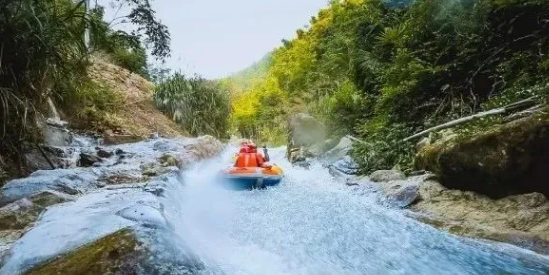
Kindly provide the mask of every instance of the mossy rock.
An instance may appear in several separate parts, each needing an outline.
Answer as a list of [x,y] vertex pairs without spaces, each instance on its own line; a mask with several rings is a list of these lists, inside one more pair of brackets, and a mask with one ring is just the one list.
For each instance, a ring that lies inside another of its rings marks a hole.
[[62,255],[53,260],[44,263],[24,273],[26,275],[56,275],[63,274],[96,275],[102,274],[135,275],[139,274],[139,265],[143,262],[145,253],[142,249],[141,244],[131,229],[125,228],[89,244],[79,248],[65,255]]
[[510,195],[539,192],[549,196],[549,185],[546,184],[546,180],[549,176],[549,115],[538,115],[501,125],[496,126],[481,134],[460,137],[426,146],[416,156],[415,165],[418,170],[428,170],[437,174],[440,178],[441,184],[449,188],[474,191],[496,199]]

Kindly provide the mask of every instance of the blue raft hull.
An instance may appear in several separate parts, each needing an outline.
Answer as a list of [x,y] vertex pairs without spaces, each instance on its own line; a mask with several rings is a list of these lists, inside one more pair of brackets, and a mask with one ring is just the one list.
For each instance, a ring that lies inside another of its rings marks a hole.
[[242,190],[263,189],[269,187],[275,186],[279,185],[282,179],[280,176],[276,177],[246,177],[232,176],[220,175],[220,182],[223,187],[233,190]]

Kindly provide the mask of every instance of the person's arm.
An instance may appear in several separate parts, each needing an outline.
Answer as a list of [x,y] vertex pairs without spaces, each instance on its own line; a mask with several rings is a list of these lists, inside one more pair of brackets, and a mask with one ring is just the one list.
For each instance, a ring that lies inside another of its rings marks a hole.
[[270,160],[270,158],[268,154],[268,150],[267,150],[266,146],[263,146],[263,150],[265,157],[265,161],[269,162]]

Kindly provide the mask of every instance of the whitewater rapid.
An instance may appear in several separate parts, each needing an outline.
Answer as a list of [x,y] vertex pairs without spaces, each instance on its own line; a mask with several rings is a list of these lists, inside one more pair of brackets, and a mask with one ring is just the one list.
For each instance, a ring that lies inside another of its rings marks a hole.
[[454,236],[405,217],[402,211],[388,208],[379,204],[375,194],[367,190],[349,188],[331,176],[328,171],[319,164],[313,164],[309,170],[293,167],[284,159],[284,148],[271,149],[271,160],[285,169],[286,177],[279,186],[265,190],[245,191],[231,191],[220,188],[215,183],[215,172],[232,162],[231,157],[236,148],[229,148],[218,158],[199,163],[181,175],[182,184],[174,186],[164,199],[166,217],[175,229],[176,233],[208,267],[204,274],[254,275],[299,274],[431,274],[435,275],[454,274],[549,274],[549,263],[547,258],[509,245],[484,243]]

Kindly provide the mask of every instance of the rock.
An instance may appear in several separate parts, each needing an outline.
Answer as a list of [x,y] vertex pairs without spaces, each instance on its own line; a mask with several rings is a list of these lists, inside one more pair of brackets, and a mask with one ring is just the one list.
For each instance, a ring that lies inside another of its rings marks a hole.
[[168,141],[163,140],[165,141],[158,141],[153,144],[153,149],[156,151],[164,152],[171,151],[172,151],[176,148],[172,146],[171,145]]
[[99,157],[88,153],[80,153],[80,158],[78,162],[78,166],[83,167],[90,167],[97,163],[102,161]]
[[113,152],[109,152],[103,149],[99,149],[96,154],[97,154],[98,157],[103,158],[109,158],[113,156],[114,154]]
[[67,123],[63,121],[50,118],[46,122],[44,126],[42,127],[42,131],[44,139],[44,144],[47,146],[67,146],[71,144],[72,140],[72,136],[70,132],[66,127]]
[[52,190],[49,190],[33,195],[28,198],[32,203],[41,207],[45,208],[50,206],[53,205],[70,201],[74,201],[76,199],[74,196],[59,192]]
[[507,197],[506,199],[513,201],[514,201],[519,205],[528,208],[534,208],[542,206],[548,203],[548,200],[543,194],[534,192],[536,193],[525,194]]
[[351,149],[353,144],[352,140],[345,136],[345,137],[341,138],[338,144],[334,147],[322,155],[321,161],[324,163],[329,165],[334,163],[340,160],[345,158],[348,160],[351,158],[347,158]]
[[155,132],[155,133],[150,134],[149,139],[158,139],[159,138],[159,134]]
[[117,145],[122,144],[139,142],[145,140],[142,136],[135,135],[131,134],[121,134],[113,133],[112,129],[105,132],[103,136],[103,140],[105,145]]
[[414,171],[410,172],[410,174],[408,175],[413,176],[418,176],[423,175],[427,173],[428,172],[424,170],[420,170],[418,171]]
[[149,167],[151,168],[147,168],[142,171],[142,174],[145,176],[151,177],[159,175],[159,169],[155,167]]
[[127,153],[121,149],[117,148],[115,151],[115,154],[118,155],[123,155]]
[[392,205],[403,208],[411,205],[419,199],[419,186],[412,184],[406,185],[386,192],[388,200]]
[[2,206],[20,199],[32,196],[43,192],[52,190],[71,195],[79,194],[97,188],[96,183],[98,176],[92,171],[81,168],[73,168],[75,169],[47,170],[34,172],[29,177],[10,181],[3,186],[0,190],[0,206]]
[[4,266],[3,265],[5,261],[8,256],[10,248],[13,247],[14,243],[23,235],[24,231],[25,230],[3,230],[5,231],[0,231],[0,266]]
[[429,174],[408,179],[404,182],[414,182],[419,184],[419,198],[409,206],[418,216],[422,216],[419,220],[448,231],[451,233],[465,236],[474,237],[509,243],[541,253],[549,253],[549,206],[549,202],[543,194],[535,193],[511,196],[500,199],[493,199],[487,196],[470,191],[450,189],[433,180]]
[[311,116],[303,113],[298,113],[291,117],[288,122],[288,135],[287,156],[288,160],[292,163],[300,161],[304,161],[306,157],[316,157],[323,153],[323,146],[318,147],[319,145],[324,144],[325,138],[325,127],[319,122]]
[[117,174],[112,174],[104,176],[99,179],[99,182],[106,183],[104,184],[112,185],[130,183],[137,183],[142,182],[146,179],[139,175],[128,174],[122,173],[115,173]]
[[134,205],[121,210],[116,213],[119,216],[129,220],[137,222],[143,225],[156,227],[157,226],[163,226],[167,225],[165,218],[160,210],[156,208],[149,205]]
[[358,173],[359,166],[358,165],[350,156],[345,156],[337,161],[331,165],[329,167],[330,170],[335,170],[345,175],[354,175]]
[[[143,187],[135,189],[112,190],[95,192],[82,196],[75,202],[48,209],[41,218],[11,249],[4,264],[0,270],[0,274],[59,274],[116,274],[126,274],[133,269],[122,270],[127,266],[139,269],[137,274],[196,274],[204,266],[167,223],[162,204],[155,195],[142,191]],[[178,183],[173,176],[166,176],[174,184]],[[168,182],[162,179],[157,183]],[[43,245],[44,240],[49,243]]]
[[549,196],[549,186],[546,181],[549,176],[549,115],[537,115],[501,125],[494,126],[482,133],[443,139],[423,148],[417,155],[415,159],[416,168],[433,172],[439,176],[442,184],[449,188],[474,191],[496,199],[511,195],[538,192]]
[[480,238],[493,241],[507,243],[542,254],[549,255],[549,241],[545,238],[540,237],[540,235],[526,232],[522,232],[514,230],[508,230],[504,228],[494,228],[487,226],[472,223],[464,221],[452,221],[440,216],[418,213],[409,212],[406,214],[410,217],[439,229],[445,230],[453,234],[469,237]]
[[402,180],[406,179],[406,177],[402,172],[395,170],[380,170],[373,172],[369,177],[371,181],[376,182],[385,182],[398,180]]
[[27,199],[22,199],[4,206],[0,210],[0,230],[12,230],[23,229],[35,221],[38,216],[43,209],[41,206],[35,205]]
[[[48,170],[53,169],[49,161],[51,161],[55,168],[65,168],[74,167],[76,163],[72,160],[71,156],[74,150],[71,148],[64,148],[52,146],[42,146],[43,153],[37,148],[26,148],[24,154],[27,166],[27,167],[33,171],[40,170]],[[43,157],[45,153],[46,157]]]
[[212,136],[206,135],[205,136],[201,136],[196,139],[195,142],[185,146],[185,147],[189,152],[195,160],[200,160],[213,157],[217,155],[224,149],[224,145],[218,140]]
[[100,274],[140,274],[141,269],[143,264],[148,262],[147,256],[148,252],[143,243],[139,241],[135,234],[129,229],[123,229],[99,239],[93,242],[57,258],[52,261],[45,262],[27,271],[23,274],[30,275],[79,274],[85,275]]
[[168,166],[174,166],[179,167],[181,164],[182,163],[173,156],[169,154],[163,154],[159,159],[160,164],[165,167]]
[[46,191],[30,197],[21,199],[0,208],[0,230],[18,230],[26,228],[30,224],[36,221],[41,212],[48,206],[73,200],[73,198],[61,193],[53,191]]

